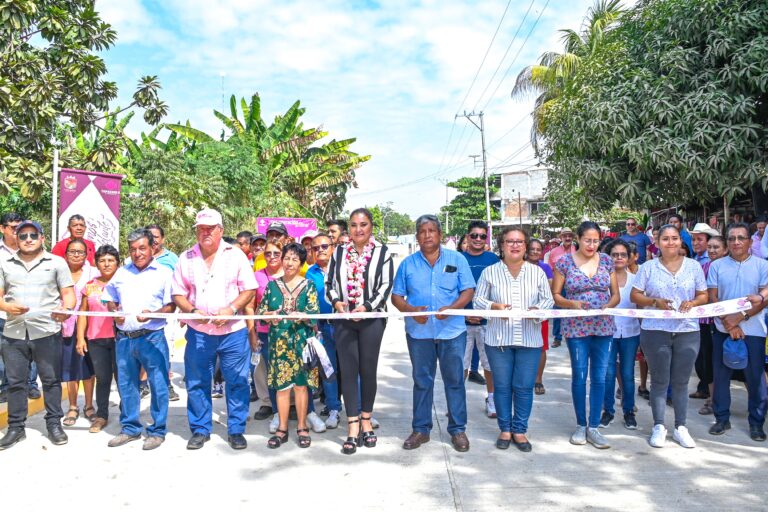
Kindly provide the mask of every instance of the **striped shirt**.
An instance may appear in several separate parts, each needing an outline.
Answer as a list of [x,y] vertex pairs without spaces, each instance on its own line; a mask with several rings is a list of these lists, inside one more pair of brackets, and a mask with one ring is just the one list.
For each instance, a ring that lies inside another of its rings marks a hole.
[[[370,260],[364,272],[364,287],[363,304],[367,311],[386,311],[386,303],[392,288],[394,275],[392,256],[387,246],[376,242],[373,249]],[[347,262],[348,244],[336,248],[328,266],[328,271],[325,290],[326,298],[333,307],[339,301],[348,302],[347,289]]]
[[[528,262],[524,262],[517,277],[513,277],[505,263],[500,262],[485,269],[478,282],[473,302],[476,309],[490,309],[493,303],[510,305],[513,310],[536,308],[541,309],[552,309],[554,303],[547,277],[541,268]],[[489,318],[485,343],[490,346],[511,346],[535,348],[544,346],[539,319],[513,319]]]

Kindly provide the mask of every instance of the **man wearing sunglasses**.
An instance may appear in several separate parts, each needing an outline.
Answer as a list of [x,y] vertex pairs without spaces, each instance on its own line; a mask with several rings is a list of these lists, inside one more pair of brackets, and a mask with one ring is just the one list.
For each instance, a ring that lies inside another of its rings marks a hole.
[[43,385],[44,399],[46,411],[45,420],[49,438],[54,445],[66,445],[68,438],[61,425],[63,413],[61,405],[61,323],[69,317],[69,313],[75,305],[74,284],[66,261],[43,250],[44,234],[39,223],[27,220],[20,223],[16,230],[19,245],[17,254],[0,260],[0,310],[7,314],[3,335],[2,355],[6,365],[6,374],[8,381],[8,430],[0,442],[0,450],[7,449],[25,438],[25,423],[28,411],[27,404],[27,381],[31,362],[35,360]]
[[650,238],[638,229],[638,221],[631,217],[626,220],[626,232],[619,237],[622,240],[634,242],[636,244],[638,252],[638,265],[643,264],[646,260],[650,258],[649,248],[651,244]]
[[[493,395],[494,387],[489,363],[485,352],[486,318],[469,316],[465,320],[467,331],[467,341],[464,358],[464,370],[465,378],[469,377],[472,382],[485,383],[488,395],[485,400],[486,414],[489,418],[496,418],[496,413]],[[489,245],[488,236],[488,224],[482,221],[471,221],[468,226],[467,239],[467,250],[462,253],[467,260],[472,274],[477,283],[484,269],[498,262],[500,258],[495,254],[484,249]],[[484,379],[476,372],[471,371],[470,365],[474,349],[477,349],[484,372]],[[474,309],[471,300],[464,309]]]

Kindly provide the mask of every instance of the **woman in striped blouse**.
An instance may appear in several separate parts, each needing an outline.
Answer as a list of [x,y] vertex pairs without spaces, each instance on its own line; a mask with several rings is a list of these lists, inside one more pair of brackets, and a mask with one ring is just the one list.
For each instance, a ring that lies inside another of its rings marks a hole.
[[[511,443],[524,452],[531,451],[532,447],[526,436],[528,420],[532,408],[534,384],[543,344],[539,319],[489,318],[486,339],[486,351],[493,375],[498,424],[501,432],[496,442],[497,449],[507,449]],[[474,307],[478,309],[507,310],[551,309],[554,304],[547,277],[541,268],[524,260],[530,236],[519,227],[510,227],[502,231],[499,240],[502,261],[485,269],[478,282],[474,298]],[[512,404],[514,400],[514,417],[512,417]]]
[[[387,300],[392,288],[393,262],[387,246],[376,242],[372,236],[373,220],[371,212],[363,207],[352,211],[349,223],[350,242],[337,247],[329,263],[326,286],[326,297],[337,313],[385,311]],[[373,407],[377,389],[377,364],[386,321],[383,317],[361,320],[335,320],[334,333],[339,361],[342,392],[348,423],[348,437],[341,450],[346,454],[355,453],[357,446],[376,447],[377,438],[373,431],[371,420]]]

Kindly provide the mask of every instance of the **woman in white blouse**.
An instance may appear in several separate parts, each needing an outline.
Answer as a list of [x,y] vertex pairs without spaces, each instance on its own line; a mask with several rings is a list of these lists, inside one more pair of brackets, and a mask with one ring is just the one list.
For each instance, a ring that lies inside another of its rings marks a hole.
[[[511,443],[524,452],[530,452],[532,447],[526,436],[528,421],[532,409],[534,384],[543,344],[539,319],[489,318],[485,343],[486,351],[493,375],[498,424],[501,432],[496,442],[497,449],[507,449]],[[528,234],[519,227],[510,227],[502,230],[499,240],[502,261],[486,268],[480,276],[474,298],[474,309],[511,310],[551,309],[554,304],[547,277],[541,268],[524,260],[529,240]],[[514,418],[511,412],[514,399]]]
[[[633,430],[637,428],[634,410],[634,368],[636,356],[640,341],[640,322],[638,318],[628,317],[614,317],[615,327],[605,381],[605,391],[602,415],[600,421],[600,428],[608,427],[614,418],[615,412],[615,390],[617,359],[618,358],[619,371],[622,396],[622,405],[625,428]],[[604,252],[610,256],[614,263],[614,270],[620,292],[620,302],[616,308],[620,309],[637,309],[630,299],[635,276],[629,269],[632,259],[632,249],[629,243],[621,239],[617,239],[607,245]]]

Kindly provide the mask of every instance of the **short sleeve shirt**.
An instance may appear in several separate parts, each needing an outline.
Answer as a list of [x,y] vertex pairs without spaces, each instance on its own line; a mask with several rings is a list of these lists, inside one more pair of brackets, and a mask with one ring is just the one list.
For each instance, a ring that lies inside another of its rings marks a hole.
[[[39,258],[27,265],[16,255],[0,260],[0,289],[4,290],[5,302],[22,304],[27,307],[51,310],[61,306],[61,289],[75,286],[70,271],[64,259],[44,251]],[[42,338],[61,332],[61,324],[52,319],[50,311],[40,311],[17,315],[8,315],[3,334],[7,338],[24,340],[27,336],[30,340]]]
[[630,241],[635,243],[637,247],[638,253],[638,264],[643,264],[646,260],[647,251],[651,243],[650,239],[644,232],[639,232],[634,235],[630,235],[627,233],[622,234],[619,238],[626,241]]
[[[500,261],[499,257],[495,254],[489,251],[485,251],[477,256],[464,252],[461,253],[467,260],[475,282],[477,283],[484,269]],[[473,309],[473,302],[471,300],[464,309]],[[483,318],[479,325],[486,325],[487,323],[487,319]],[[467,321],[467,325],[477,325],[479,324],[469,324]]]
[[[556,270],[564,276],[565,280],[563,289],[569,299],[580,301],[587,303],[590,309],[599,309],[603,307],[611,300],[611,274],[614,270],[613,260],[606,254],[600,252],[597,272],[592,277],[588,277],[576,264],[572,254],[568,254],[558,259],[555,265]],[[597,316],[568,318],[563,318],[561,323],[563,335],[568,338],[574,338],[590,336],[614,336],[615,324],[612,316],[602,315]]]
[[[768,261],[751,255],[745,261],[739,262],[729,256],[718,259],[710,264],[707,279],[707,288],[717,288],[719,301],[741,298],[751,294],[757,294],[760,290],[768,285]],[[739,324],[745,335],[762,337],[766,337],[766,326],[762,312]],[[715,317],[715,325],[719,332],[726,332],[720,319]]]
[[140,270],[132,262],[118,269],[102,293],[102,301],[119,303],[120,310],[128,313],[123,324],[119,326],[120,330],[129,332],[144,329],[155,330],[162,329],[166,324],[166,320],[161,318],[150,319],[145,322],[137,322],[137,315],[145,310],[155,311],[173,302],[171,295],[171,282],[172,272],[165,266],[153,259],[147,266]]

